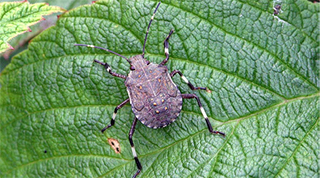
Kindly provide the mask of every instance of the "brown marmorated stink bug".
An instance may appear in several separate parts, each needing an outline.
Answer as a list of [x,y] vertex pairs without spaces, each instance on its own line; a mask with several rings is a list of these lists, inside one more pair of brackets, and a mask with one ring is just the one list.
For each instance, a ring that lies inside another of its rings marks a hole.
[[172,78],[175,74],[179,74],[183,81],[187,83],[192,90],[204,90],[211,91],[204,87],[194,87],[179,70],[175,70],[170,73],[165,65],[169,58],[169,39],[174,31],[172,29],[164,41],[164,49],[166,57],[160,64],[155,64],[150,62],[144,58],[145,50],[145,46],[150,26],[154,18],[156,12],[161,2],[159,2],[149,23],[146,33],[143,47],[142,54],[129,58],[129,59],[119,54],[108,49],[91,45],[81,44],[75,44],[75,46],[82,46],[101,49],[119,56],[125,59],[130,63],[130,73],[126,76],[113,72],[108,64],[95,60],[93,61],[100,64],[113,76],[125,79],[125,84],[129,97],[116,107],[113,114],[112,119],[110,124],[100,131],[103,132],[110,127],[114,125],[117,111],[130,101],[131,106],[135,117],[129,133],[129,139],[131,146],[133,155],[138,169],[133,177],[136,177],[141,171],[142,167],[136,153],[132,138],[137,121],[138,120],[148,127],[155,129],[165,127],[176,120],[182,108],[182,99],[190,99],[195,98],[200,108],[202,114],[206,121],[207,126],[210,132],[214,134],[219,134],[225,136],[224,132],[214,131],[209,121],[206,113],[202,106],[201,102],[196,94],[181,94],[178,88],[172,80]]

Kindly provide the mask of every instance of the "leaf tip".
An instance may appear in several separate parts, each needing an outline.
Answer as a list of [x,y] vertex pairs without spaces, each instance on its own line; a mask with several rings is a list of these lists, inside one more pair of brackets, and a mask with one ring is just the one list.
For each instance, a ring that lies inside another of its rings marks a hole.
[[14,50],[16,48],[12,47],[8,42],[7,44],[11,50]]
[[27,27],[27,31],[29,32],[33,32],[32,31],[30,27]]
[[41,17],[40,21],[42,21],[46,20],[46,18],[42,17]]

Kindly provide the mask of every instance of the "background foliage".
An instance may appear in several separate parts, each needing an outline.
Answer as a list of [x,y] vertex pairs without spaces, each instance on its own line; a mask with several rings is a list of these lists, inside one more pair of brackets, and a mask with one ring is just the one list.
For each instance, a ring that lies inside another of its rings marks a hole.
[[[170,40],[170,59],[168,66],[170,70],[179,69],[195,86],[207,86],[213,92],[191,91],[177,75],[174,80],[183,93],[195,93],[199,95],[215,129],[226,133],[226,138],[210,135],[195,100],[185,100],[178,120],[166,128],[153,130],[138,123],[133,137],[137,152],[143,167],[140,177],[315,177],[319,177],[319,21],[319,4],[314,4],[304,0],[275,2],[265,1],[195,1],[166,1],[162,2],[151,28],[146,47],[147,57],[151,62],[160,63],[164,57],[163,40],[172,28],[176,31]],[[157,1],[104,1],[89,5],[81,6],[62,15],[55,26],[48,29],[32,40],[27,50],[17,55],[0,75],[1,88],[0,93],[0,177],[84,176],[89,177],[131,177],[136,169],[127,137],[134,116],[129,104],[118,112],[115,126],[107,130],[104,135],[99,131],[109,122],[115,107],[128,97],[122,79],[112,77],[101,66],[93,63],[93,59],[108,62],[117,73],[128,74],[129,66],[125,60],[97,49],[74,47],[75,43],[93,44],[108,48],[128,57],[141,53],[145,31]],[[107,138],[114,138],[119,140],[122,152],[117,155],[109,146]],[[277,16],[273,16],[273,7],[279,3],[283,9]]]

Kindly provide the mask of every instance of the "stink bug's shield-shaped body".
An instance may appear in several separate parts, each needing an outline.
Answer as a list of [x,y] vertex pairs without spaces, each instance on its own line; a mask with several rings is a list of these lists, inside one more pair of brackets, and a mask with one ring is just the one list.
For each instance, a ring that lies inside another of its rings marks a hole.
[[169,59],[169,39],[173,32],[172,29],[164,41],[165,54],[166,58],[159,64],[155,64],[150,62],[144,58],[145,46],[151,23],[160,4],[159,2],[149,23],[146,34],[142,51],[142,55],[138,55],[130,58],[129,59],[115,52],[108,49],[92,45],[80,44],[75,44],[75,46],[82,46],[101,49],[119,56],[127,60],[130,65],[130,73],[126,76],[113,72],[108,64],[95,60],[93,61],[104,66],[107,71],[113,76],[125,79],[125,84],[129,97],[129,98],[125,100],[115,108],[110,124],[101,130],[103,132],[110,127],[114,125],[117,112],[120,109],[126,104],[130,102],[135,117],[129,133],[129,139],[133,155],[138,169],[133,177],[136,177],[141,171],[142,167],[136,153],[132,138],[134,133],[137,120],[141,121],[145,125],[153,129],[164,127],[175,121],[181,111],[182,105],[182,99],[196,99],[202,114],[205,119],[208,129],[211,133],[215,134],[226,135],[223,133],[218,131],[214,131],[203,107],[197,95],[193,94],[181,94],[178,88],[172,80],[172,78],[175,74],[179,74],[192,90],[204,90],[211,91],[204,87],[194,87],[180,71],[175,70],[170,73],[165,65]]
[[132,62],[131,65],[135,66],[135,70],[130,72],[125,82],[130,100],[131,107],[137,119],[147,126],[154,129],[164,127],[166,126],[175,120],[181,111],[182,105],[182,97],[180,92],[177,87],[173,82],[168,72],[167,67],[163,65],[159,66],[158,64],[150,63],[149,65],[145,65],[146,61],[142,56],[143,55],[139,55],[128,59]]

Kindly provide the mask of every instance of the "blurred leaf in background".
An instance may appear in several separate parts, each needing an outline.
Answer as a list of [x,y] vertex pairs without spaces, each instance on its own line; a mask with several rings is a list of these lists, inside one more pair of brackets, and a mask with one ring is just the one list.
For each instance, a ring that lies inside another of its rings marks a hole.
[[26,1],[21,2],[5,3],[0,3],[1,21],[0,20],[1,26],[0,32],[1,37],[0,46],[0,54],[4,53],[8,49],[14,49],[8,42],[13,38],[18,35],[22,33],[31,32],[30,26],[37,23],[41,20],[44,20],[42,16],[51,14],[57,12],[64,12],[60,7],[51,7],[44,4],[37,4],[31,5]]
[[[8,42],[14,49],[7,49],[5,53],[1,52],[2,54],[0,57],[0,73],[10,62],[12,57],[18,53],[26,49],[28,45],[28,41],[49,27],[55,24],[57,20],[58,11],[50,15],[54,11],[50,12],[49,9],[43,8],[49,5],[50,7],[54,6],[52,10],[59,7],[61,8],[60,12],[65,11],[62,9],[71,9],[84,4],[89,4],[93,1],[84,0],[76,1],[54,0],[47,1],[43,0],[14,1],[8,1],[0,0],[3,5],[6,4],[8,12],[4,8],[0,11],[5,14],[0,22],[3,31],[3,35],[0,39],[6,40],[10,35],[10,39]],[[25,24],[22,25],[24,33],[21,33],[21,30],[16,29],[10,33],[8,33],[8,28],[3,26],[6,22],[10,22],[10,26],[21,23]],[[42,19],[37,22],[35,20],[35,24],[29,25],[25,21],[32,21],[32,18],[36,19],[40,17]],[[46,3],[46,5],[40,4],[35,5],[35,3]],[[8,47],[7,43],[6,41],[4,47]],[[13,16],[15,20],[9,18]],[[30,14],[24,14],[24,11]],[[19,13],[20,17],[16,18]]]

